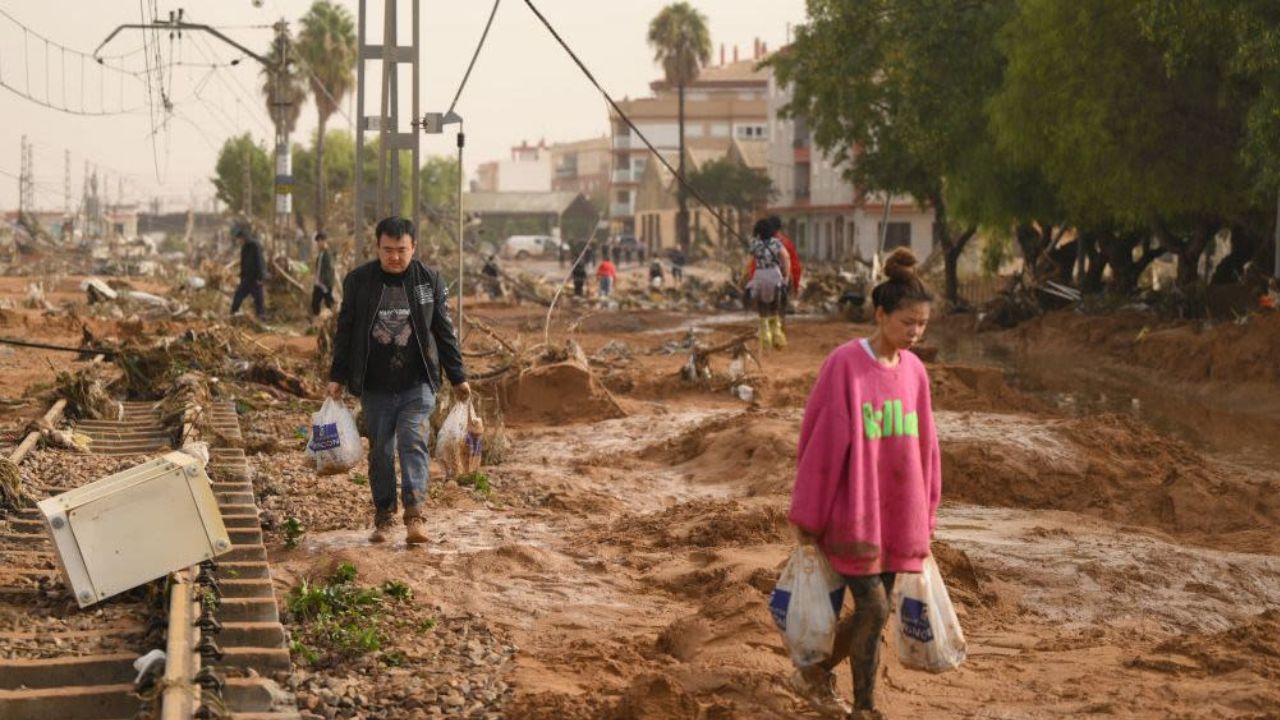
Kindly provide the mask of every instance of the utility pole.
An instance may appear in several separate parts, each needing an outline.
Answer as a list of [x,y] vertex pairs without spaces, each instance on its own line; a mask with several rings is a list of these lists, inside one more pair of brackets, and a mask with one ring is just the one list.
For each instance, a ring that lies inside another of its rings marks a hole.
[[72,215],[71,185],[71,161],[69,148],[64,151],[64,215],[68,218]]
[[[361,158],[367,134],[378,133],[378,171],[376,188],[367,187],[361,172],[355,172],[354,232],[357,238],[363,238],[368,216],[408,215],[419,235],[419,134],[412,125],[407,132],[400,129],[399,95],[399,71],[401,63],[411,65],[411,101],[410,124],[416,123],[420,115],[419,102],[420,73],[419,60],[419,0],[384,0],[382,43],[367,44],[367,5],[378,0],[359,0],[356,120],[356,157]],[[366,115],[365,92],[369,89],[366,64],[371,61],[381,62],[381,78],[377,88],[378,115]],[[404,179],[400,177],[401,152],[410,152],[412,173],[409,183],[411,191],[411,207],[407,213],[403,209]],[[400,45],[397,41],[400,4],[410,2],[410,23],[412,37],[410,45]],[[367,244],[360,243],[361,256],[368,257]]]
[[21,138],[21,149],[19,183],[19,213],[31,213],[35,211],[34,194],[34,160],[32,144],[28,140],[25,134]]
[[273,96],[270,101],[275,135],[275,235],[278,241],[285,240],[291,224],[293,179],[288,124],[293,102],[287,86],[288,74],[292,56],[291,43],[287,22],[282,19],[273,25],[275,32],[271,70],[274,87]]

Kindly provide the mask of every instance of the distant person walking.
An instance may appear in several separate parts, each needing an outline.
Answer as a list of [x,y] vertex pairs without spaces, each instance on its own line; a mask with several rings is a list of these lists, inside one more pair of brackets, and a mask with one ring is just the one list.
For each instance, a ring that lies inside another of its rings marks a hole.
[[652,290],[661,290],[665,280],[665,274],[660,260],[655,259],[651,261],[649,268],[649,283]]
[[416,260],[413,222],[394,215],[379,222],[375,230],[378,258],[351,271],[345,278],[327,394],[339,398],[344,387],[361,400],[369,437],[369,478],[375,513],[371,543],[388,541],[397,506],[395,463],[398,453],[407,543],[426,543],[423,512],[429,481],[428,423],[441,387],[441,369],[452,385],[455,397],[462,402],[471,396],[456,333],[451,323],[445,283],[437,272]]
[[606,256],[597,267],[596,276],[598,280],[600,296],[606,298],[610,296],[616,282],[617,274],[617,270],[613,262]]
[[571,273],[573,284],[575,297],[583,297],[585,285],[587,277],[587,264],[585,258],[580,258],[574,266]]
[[676,249],[670,254],[671,272],[673,283],[678,286],[682,284],[684,266],[688,260],[682,250]]
[[240,244],[239,282],[232,299],[231,314],[236,315],[246,297],[252,297],[256,316],[260,321],[263,317],[265,309],[264,285],[266,277],[266,264],[261,244],[252,234],[251,230],[245,225],[236,225],[232,231],[232,237],[238,240]]
[[744,272],[744,282],[759,315],[759,339],[762,350],[786,348],[786,340],[780,317],[783,289],[789,280],[790,266],[788,254],[778,239],[773,236],[772,228],[767,220],[761,219],[754,226],[749,248],[750,259]]
[[323,232],[318,232],[315,236],[316,255],[315,268],[315,278],[311,300],[311,316],[319,315],[322,303],[332,311],[335,303],[333,290],[336,280],[333,258],[327,242],[327,235]]
[[932,409],[929,379],[923,363],[909,350],[921,339],[929,319],[932,296],[915,272],[916,258],[908,248],[898,248],[887,258],[884,271],[888,279],[874,288],[872,298],[877,328],[870,337],[847,342],[828,356],[810,393],[799,440],[797,468],[789,518],[801,543],[817,545],[853,594],[854,612],[838,624],[831,657],[821,663],[797,670],[791,679],[798,692],[822,715],[845,717],[849,710],[836,691],[833,671],[846,658],[851,658],[855,720],[884,718],[875,708],[875,686],[881,633],[889,615],[896,573],[921,571],[924,559],[929,556],[941,491],[941,457]]
[[789,283],[785,286],[782,301],[781,314],[785,319],[785,315],[791,311],[791,304],[798,298],[803,267],[799,254],[794,243],[783,231],[783,222],[779,216],[774,215],[767,218],[775,237],[781,242],[789,257],[790,272]]
[[485,278],[488,294],[491,301],[496,301],[502,298],[505,294],[503,289],[500,270],[497,264],[496,255],[492,254],[487,258],[485,263],[482,268],[482,274]]

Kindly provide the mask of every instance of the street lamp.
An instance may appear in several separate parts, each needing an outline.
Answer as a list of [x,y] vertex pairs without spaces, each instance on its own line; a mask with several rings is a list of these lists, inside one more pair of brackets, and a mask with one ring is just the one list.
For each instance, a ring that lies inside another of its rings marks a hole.
[[463,155],[465,143],[465,135],[463,127],[463,118],[451,110],[445,113],[425,113],[421,121],[421,126],[425,134],[442,134],[445,126],[457,124],[459,128],[457,138],[458,183],[457,188],[457,237],[459,261],[458,290],[457,296],[458,310],[457,335],[460,344],[462,340],[463,324],[464,274],[464,220],[463,197]]

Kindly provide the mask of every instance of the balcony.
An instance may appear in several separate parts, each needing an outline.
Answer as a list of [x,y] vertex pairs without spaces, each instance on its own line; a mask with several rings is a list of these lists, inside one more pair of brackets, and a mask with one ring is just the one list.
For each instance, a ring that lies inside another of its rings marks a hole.
[[610,217],[612,218],[629,217],[633,215],[634,211],[631,203],[619,203],[615,202],[610,204]]
[[630,168],[615,168],[612,172],[612,182],[616,184],[621,183],[633,183],[639,181],[635,176],[635,172]]
[[628,150],[632,147],[631,134],[625,135],[614,135],[612,147],[616,150]]

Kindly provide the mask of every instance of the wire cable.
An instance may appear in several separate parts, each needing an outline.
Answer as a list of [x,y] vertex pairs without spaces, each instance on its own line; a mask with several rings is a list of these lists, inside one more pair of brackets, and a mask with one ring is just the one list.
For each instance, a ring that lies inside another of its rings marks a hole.
[[458,88],[448,109],[447,115],[453,112],[466,86],[480,54],[484,46],[502,0],[495,0],[482,34]]
[[531,0],[524,0],[525,3],[546,28],[612,108],[616,112],[656,158],[673,176],[681,186],[693,196],[721,224],[722,228],[740,242],[746,241],[721,214],[675,169],[621,109],[617,103],[601,85],[592,73]]

